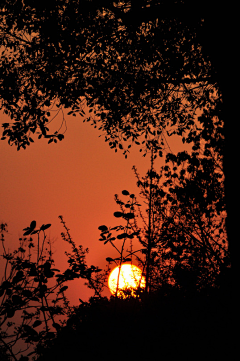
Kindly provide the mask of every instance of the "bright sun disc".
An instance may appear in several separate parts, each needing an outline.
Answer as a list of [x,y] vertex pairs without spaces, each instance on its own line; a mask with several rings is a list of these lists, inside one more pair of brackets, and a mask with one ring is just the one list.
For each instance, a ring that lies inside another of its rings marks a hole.
[[[145,288],[146,283],[145,278],[142,274],[142,273],[141,269],[134,265],[130,264],[122,264],[120,273],[119,278],[119,284],[118,282],[118,278],[119,270],[120,266],[118,266],[112,270],[109,276],[108,281],[108,286],[110,290],[110,292],[114,295],[116,294],[117,286],[117,282],[118,284],[118,290],[117,295],[120,295],[122,290],[130,290],[128,289],[136,290],[140,287],[141,288]],[[133,291],[132,294],[134,293]]]

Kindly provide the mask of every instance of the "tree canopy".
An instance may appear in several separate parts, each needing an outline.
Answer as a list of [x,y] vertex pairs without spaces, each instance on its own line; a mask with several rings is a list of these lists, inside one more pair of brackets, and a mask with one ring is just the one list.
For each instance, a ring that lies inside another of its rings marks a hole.
[[103,131],[111,147],[123,149],[122,141],[134,142],[144,134],[143,147],[149,148],[149,142],[155,140],[156,149],[159,149],[159,140],[163,130],[170,126],[173,132],[180,134],[193,126],[197,111],[201,111],[209,102],[216,84],[216,74],[207,55],[203,53],[200,41],[204,18],[200,15],[189,18],[184,12],[190,4],[186,1],[125,1],[116,3],[112,1],[59,1],[33,2],[25,1],[3,2],[1,9],[1,66],[2,70],[1,85],[1,108],[11,117],[12,123],[3,123],[3,136],[11,143],[24,148],[33,141],[32,134],[37,132],[39,138],[43,136],[55,141],[63,139],[63,128],[51,134],[47,125],[53,117],[52,106],[59,109],[71,108],[68,114],[85,113],[86,105],[90,108],[86,118]]

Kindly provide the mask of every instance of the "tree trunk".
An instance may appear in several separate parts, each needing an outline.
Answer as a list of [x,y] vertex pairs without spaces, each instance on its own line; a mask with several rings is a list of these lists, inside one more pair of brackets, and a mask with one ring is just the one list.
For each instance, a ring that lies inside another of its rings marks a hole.
[[222,9],[217,13],[213,13],[205,20],[205,28],[203,36],[203,50],[209,54],[213,65],[217,73],[217,77],[223,100],[223,115],[224,125],[225,145],[223,155],[223,166],[225,178],[225,192],[227,217],[226,224],[231,263],[231,281],[233,294],[235,294],[239,280],[239,268],[238,264],[239,250],[239,237],[238,212],[240,199],[238,186],[239,186],[238,164],[239,144],[238,120],[239,116],[239,92],[237,88],[239,80],[238,48],[238,42],[237,38],[238,32],[238,21],[233,14],[238,14],[236,4],[235,9],[231,8],[231,14],[226,13],[226,8]]

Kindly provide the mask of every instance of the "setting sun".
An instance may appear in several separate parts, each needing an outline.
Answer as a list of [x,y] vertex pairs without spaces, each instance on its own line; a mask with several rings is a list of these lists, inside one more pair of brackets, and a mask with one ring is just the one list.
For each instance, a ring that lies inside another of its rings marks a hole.
[[[140,288],[144,288],[146,283],[145,278],[142,274],[142,272],[140,268],[134,265],[128,264],[122,264],[121,266],[120,275],[119,272],[120,266],[115,267],[111,272],[108,279],[108,285],[110,292],[114,295],[117,291],[117,295],[121,295],[121,291],[125,291],[132,290],[132,296],[133,294],[133,290],[137,290],[140,286]],[[119,274],[119,278],[118,280],[118,276]]]

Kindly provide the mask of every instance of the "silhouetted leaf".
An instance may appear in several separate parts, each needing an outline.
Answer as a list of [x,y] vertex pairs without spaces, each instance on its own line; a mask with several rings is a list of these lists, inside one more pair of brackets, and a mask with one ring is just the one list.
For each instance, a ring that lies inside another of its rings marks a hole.
[[23,288],[22,292],[22,296],[29,298],[32,296],[32,292],[29,290],[24,290]]
[[45,275],[47,278],[52,278],[53,277],[55,273],[52,271],[48,271],[50,272],[46,272]]
[[111,262],[114,261],[111,257],[107,257],[106,260],[107,262]]
[[26,230],[23,234],[24,236],[29,235],[30,235],[32,231],[29,227],[27,230],[27,232]]
[[67,290],[68,288],[68,286],[64,286],[60,288],[59,292],[63,292]]
[[104,225],[102,225],[97,228],[101,231],[107,231],[108,229],[108,227]]
[[104,235],[103,237],[98,240],[101,241],[105,241],[106,239],[106,237]]
[[50,278],[54,276],[54,273],[51,269],[51,264],[48,262],[47,262],[43,265],[44,269],[44,275],[48,278]]
[[6,281],[3,282],[1,286],[3,288],[1,289],[6,289],[12,287],[12,284],[10,282],[6,280]]
[[114,212],[114,214],[113,215],[118,218],[123,216],[125,214],[121,212]]
[[37,320],[33,323],[32,327],[34,328],[42,324],[42,321],[41,320]]
[[58,134],[58,136],[57,136],[60,141],[64,139],[64,135],[62,134]]
[[[30,275],[28,276],[37,276],[38,273],[37,272],[35,264],[31,265],[31,267],[28,274]],[[35,280],[38,281],[38,279]]]
[[125,213],[124,216],[124,218],[131,219],[135,218],[134,217],[134,213]]
[[39,231],[40,230],[33,230],[35,231],[31,232],[31,235],[37,234]]
[[44,269],[44,271],[49,271],[51,267],[51,263],[47,261],[47,262],[44,263],[41,267],[45,268]]
[[47,225],[42,225],[40,228],[40,230],[45,230],[49,228],[50,226],[51,228],[51,224],[45,224]]
[[122,193],[124,195],[129,195],[129,192],[127,190],[123,190]]
[[21,265],[22,268],[24,269],[31,268],[31,265],[29,261],[25,260]]
[[121,239],[129,237],[128,236],[128,234],[127,233],[124,233],[117,235],[117,239]]
[[12,281],[13,283],[17,283],[21,281],[24,275],[23,271],[18,271],[16,275],[14,276]]
[[34,220],[33,220],[30,225],[31,232],[32,231],[35,229],[36,225],[36,221]]

